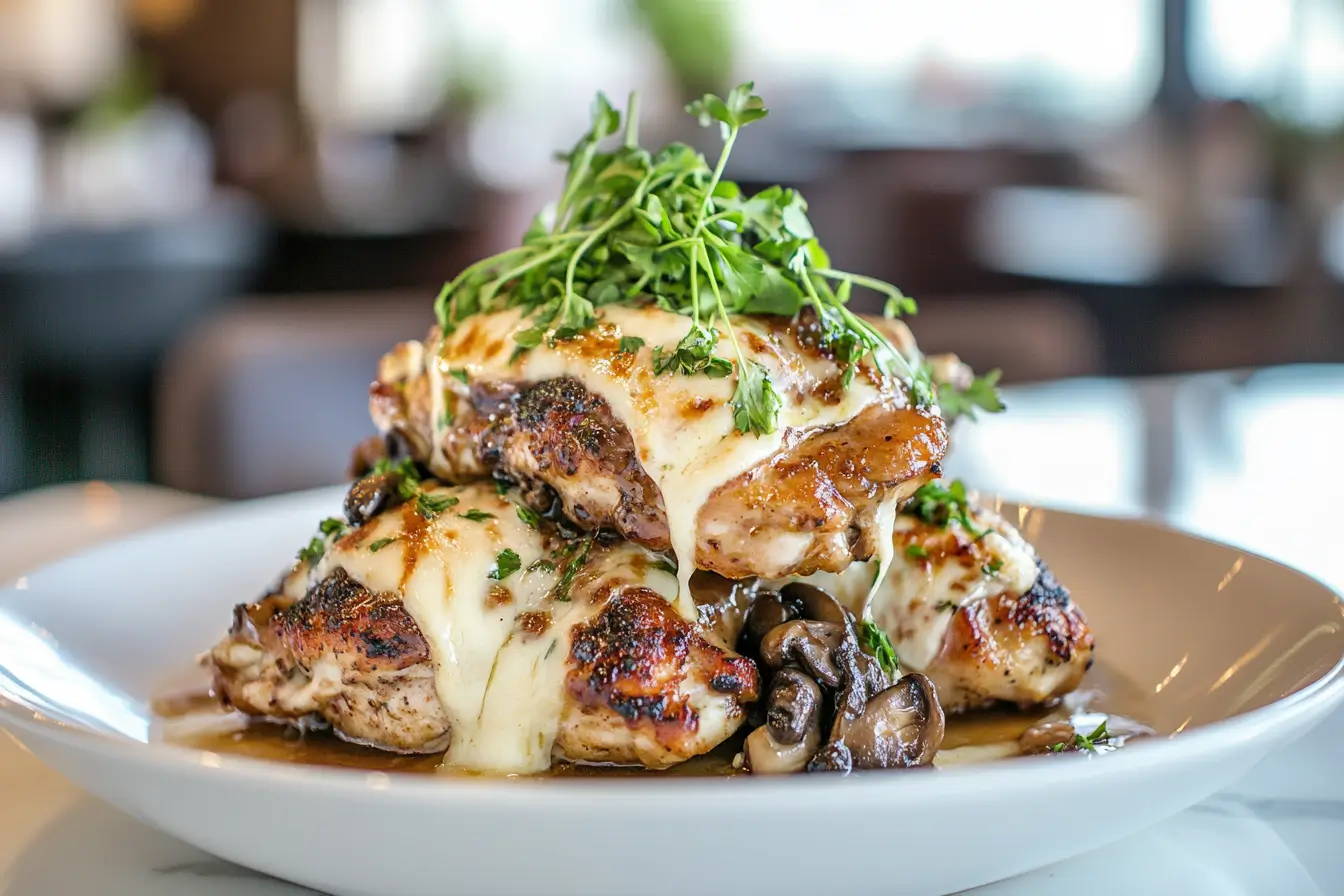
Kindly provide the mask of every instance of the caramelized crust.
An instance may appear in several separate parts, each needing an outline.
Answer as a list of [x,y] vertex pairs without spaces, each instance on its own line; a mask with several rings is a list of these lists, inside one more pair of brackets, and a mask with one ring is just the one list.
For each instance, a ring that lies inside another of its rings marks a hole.
[[732,656],[707,642],[692,625],[677,615],[662,597],[647,589],[627,589],[610,600],[603,612],[590,622],[574,627],[570,656],[572,665],[567,685],[570,696],[586,712],[601,709],[620,717],[637,736],[674,754],[692,752],[701,725],[691,692],[707,690],[732,695],[742,701],[755,701],[759,691],[759,677],[753,662],[741,656]]
[[[235,609],[233,629],[211,652],[216,691],[226,703],[252,715],[298,723],[328,725],[345,738],[400,752],[440,752],[449,746],[450,725],[438,701],[428,644],[397,595],[373,593],[338,568],[296,600],[277,593]],[[573,629],[565,701],[555,752],[571,760],[666,767],[712,748],[742,724],[744,703],[757,699],[760,684],[754,664],[708,641],[700,629],[681,618],[661,596],[649,589],[606,586],[591,597],[602,609]],[[521,624],[524,635],[534,637],[550,628],[550,619],[538,613]]]
[[1075,688],[1093,661],[1094,638],[1081,611],[1043,562],[1038,562],[1039,575],[1031,588],[1020,596],[1003,595],[965,604],[955,612],[940,655],[926,672],[934,681],[945,707],[952,711],[986,707],[1002,700],[1026,706],[1054,701]]
[[[877,543],[876,511],[884,500],[902,500],[936,475],[947,446],[947,428],[939,416],[892,402],[871,405],[844,425],[818,431],[788,433],[779,453],[715,490],[699,513],[695,566],[730,578],[804,576],[819,570],[840,572],[853,561],[871,558]],[[609,529],[652,550],[667,551],[671,547],[663,494],[644,469],[631,433],[605,400],[574,379],[560,378],[536,383],[472,382],[469,399],[459,399],[442,445],[448,478],[461,483],[494,475],[519,483],[529,504],[544,513],[556,502],[567,517],[585,529]],[[413,375],[404,380],[381,379],[371,387],[371,413],[382,430],[400,435],[418,461],[430,462],[432,433],[427,377]],[[399,365],[385,362],[383,375],[400,374]]]

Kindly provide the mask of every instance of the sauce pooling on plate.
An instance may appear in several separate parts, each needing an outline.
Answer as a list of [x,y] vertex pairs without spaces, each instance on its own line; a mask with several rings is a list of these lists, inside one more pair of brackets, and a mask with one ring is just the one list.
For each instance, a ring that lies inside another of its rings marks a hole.
[[[1108,735],[1093,745],[1097,753],[1118,749],[1138,737],[1159,733],[1136,720],[1146,717],[1145,700],[1138,690],[1103,666],[1092,670],[1082,688],[1056,707],[1027,710],[1006,709],[974,712],[948,717],[943,747],[933,761],[936,768],[1006,759],[1023,754],[1024,740],[1030,749],[1030,733],[1045,730],[1073,753],[1075,736],[1088,737],[1104,721]],[[299,731],[291,727],[256,721],[219,709],[217,700],[206,692],[191,692],[158,701],[155,708],[160,721],[156,731],[162,741],[212,752],[294,764],[400,774],[465,773],[446,767],[443,755],[400,755],[344,741],[327,731]],[[714,777],[743,775],[739,760],[745,729],[715,749],[664,771],[632,767],[555,763],[542,776],[556,778],[603,776],[671,776]],[[1034,752],[1065,753],[1041,743]],[[1069,728],[1048,729],[1062,723]]]

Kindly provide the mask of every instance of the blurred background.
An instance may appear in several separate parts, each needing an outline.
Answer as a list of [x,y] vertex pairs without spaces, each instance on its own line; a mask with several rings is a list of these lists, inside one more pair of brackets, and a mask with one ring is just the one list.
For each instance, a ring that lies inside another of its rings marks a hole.
[[[0,494],[66,480],[150,481],[220,496],[245,497],[341,480],[352,445],[369,432],[364,393],[378,357],[397,340],[423,336],[438,286],[470,260],[513,244],[561,180],[551,154],[583,129],[592,92],[643,91],[645,144],[681,138],[713,152],[715,139],[680,112],[686,98],[752,77],[773,113],[741,138],[727,173],[753,189],[781,181],[804,191],[821,238],[841,265],[893,281],[921,301],[914,329],[926,351],[955,350],[978,369],[1003,367],[1005,383],[1133,377],[1344,359],[1344,0],[562,0],[0,0]],[[1096,387],[1071,403],[1066,383],[1048,406],[1096,438],[1110,419]],[[1085,439],[1055,448],[1107,465]]]

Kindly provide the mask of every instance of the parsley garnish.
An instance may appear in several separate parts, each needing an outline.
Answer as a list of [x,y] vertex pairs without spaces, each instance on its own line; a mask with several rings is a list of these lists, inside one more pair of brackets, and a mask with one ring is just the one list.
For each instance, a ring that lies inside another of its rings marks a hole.
[[527,567],[526,573],[539,572],[554,572],[557,566],[551,561],[543,558],[535,561]]
[[400,536],[394,536],[392,537],[385,537],[376,540],[369,545],[370,552],[375,553],[392,543],[398,540]]
[[860,639],[864,648],[879,664],[884,671],[894,678],[899,670],[899,661],[894,648],[887,634],[872,621],[865,619],[860,623],[859,630]]
[[1107,730],[1107,724],[1104,719],[1090,734],[1086,735],[1075,733],[1072,742],[1066,742],[1052,745],[1049,749],[1053,752],[1063,752],[1067,747],[1071,746],[1079,750],[1095,753],[1100,742],[1107,740],[1110,736]]
[[314,565],[320,561],[325,552],[325,539],[320,536],[314,536],[309,543],[298,552],[298,559]]
[[645,341],[639,337],[627,336],[621,338],[619,344],[618,352],[623,353],[632,354],[636,353],[645,345]]
[[981,570],[984,575],[989,576],[994,576],[1001,570],[1004,564],[1004,560],[996,557],[987,563],[982,565]]
[[661,558],[653,563],[653,567],[658,570],[674,575],[678,574],[678,567],[672,562],[665,558]]
[[429,521],[435,519],[443,512],[459,503],[459,499],[451,496],[437,496],[423,492],[416,494],[416,512]]
[[925,523],[945,529],[954,520],[959,522],[965,531],[978,540],[989,531],[976,528],[971,519],[971,506],[963,483],[959,480],[952,480],[946,487],[936,482],[927,483],[917,490],[902,510],[905,514],[917,517]]
[[[521,307],[528,321],[515,335],[514,360],[533,347],[573,338],[595,325],[602,305],[653,301],[662,309],[692,318],[691,331],[673,348],[654,348],[655,370],[686,375],[739,376],[733,400],[737,430],[759,435],[775,431],[781,402],[766,369],[747,362],[734,331],[733,316],[749,314],[791,315],[810,307],[819,321],[820,342],[842,366],[845,385],[852,379],[860,361],[868,357],[883,375],[904,379],[916,404],[931,406],[934,396],[926,377],[880,333],[846,306],[856,287],[885,296],[888,315],[915,313],[915,303],[889,283],[835,269],[813,232],[801,193],[775,186],[749,196],[722,176],[741,129],[768,113],[750,81],[721,97],[708,93],[686,108],[703,126],[718,125],[724,141],[714,166],[691,147],[674,142],[652,153],[638,145],[637,95],[632,95],[624,118],[601,93],[593,104],[590,127],[562,158],[567,165],[564,187],[554,208],[536,216],[520,245],[471,265],[442,288],[434,306],[442,332],[448,334],[473,315]],[[731,347],[731,360],[713,351],[721,333]],[[639,348],[622,340],[622,352]]]
[[519,555],[511,549],[506,548],[497,554],[495,564],[487,577],[496,580],[503,580],[521,568],[521,561]]
[[449,371],[449,374],[463,384],[468,384],[468,373],[465,369],[457,368]]
[[997,368],[983,375],[974,379],[966,389],[960,390],[950,384],[940,382],[937,386],[937,402],[945,417],[949,422],[959,416],[975,421],[977,408],[992,413],[1000,412],[1005,409],[996,388],[1002,372]]
[[475,522],[483,522],[486,520],[495,518],[494,514],[473,508],[463,513],[458,514],[459,517]]
[[502,497],[507,494],[513,483],[498,479],[493,482],[497,492],[497,494]]
[[905,547],[904,552],[908,558],[923,559],[929,556],[927,551],[923,546],[915,544],[910,544]]
[[520,520],[531,528],[536,529],[540,527],[542,520],[541,516],[537,512],[531,508],[521,504],[516,506],[517,515]]
[[325,552],[328,538],[339,535],[347,530],[347,525],[344,520],[332,517],[323,519],[319,524],[319,535],[313,537],[307,545],[300,549],[297,555],[298,560],[315,565],[321,560]]
[[570,602],[570,589],[577,574],[587,562],[595,536],[590,534],[559,549],[553,554],[557,559],[564,558],[559,580],[551,591],[551,596],[555,601]]

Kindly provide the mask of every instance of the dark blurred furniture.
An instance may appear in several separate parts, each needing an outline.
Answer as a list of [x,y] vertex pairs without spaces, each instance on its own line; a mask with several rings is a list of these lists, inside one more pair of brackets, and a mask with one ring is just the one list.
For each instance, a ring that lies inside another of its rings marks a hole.
[[400,341],[424,338],[432,320],[432,296],[418,292],[251,298],[218,310],[199,323],[170,352],[162,368],[156,395],[155,480],[179,489],[232,498],[250,497],[343,481],[355,444],[375,432],[368,416],[367,387],[375,377],[379,358]]
[[148,472],[147,387],[160,354],[191,323],[245,286],[262,251],[264,223],[251,203],[236,196],[222,195],[200,211],[172,221],[107,230],[56,230],[42,233],[18,252],[0,256],[0,316],[11,352],[6,364],[0,364],[0,394],[21,396],[8,411],[16,416],[0,424],[29,449],[10,488],[74,478],[144,479]]

